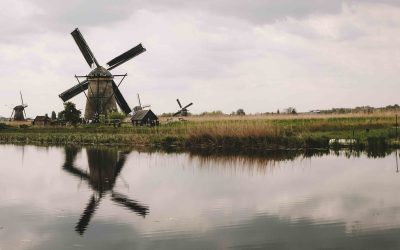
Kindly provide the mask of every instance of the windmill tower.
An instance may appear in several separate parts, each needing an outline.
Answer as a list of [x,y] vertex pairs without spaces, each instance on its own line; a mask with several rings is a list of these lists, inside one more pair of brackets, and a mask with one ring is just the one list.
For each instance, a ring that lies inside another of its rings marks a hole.
[[21,105],[18,105],[14,107],[12,113],[10,117],[10,121],[12,119],[15,121],[25,121],[26,117],[25,107],[26,109],[28,106],[28,105],[24,103],[21,91],[20,90]]
[[[87,99],[84,116],[86,120],[95,120],[98,115],[107,113],[112,110],[117,110],[117,104],[125,114],[129,114],[131,110],[125,99],[119,89],[119,87],[126,75],[113,75],[108,71],[122,64],[147,50],[140,44],[113,59],[107,63],[108,67],[107,69],[101,66],[97,61],[88,45],[84,39],[78,28],[76,28],[71,34],[79,48],[89,66],[89,67],[96,66],[88,75],[84,76],[85,80],[80,82],[77,75],[78,84],[60,94],[59,97],[65,102],[82,92],[84,92]],[[114,80],[115,76],[123,77],[120,83],[117,85]]]

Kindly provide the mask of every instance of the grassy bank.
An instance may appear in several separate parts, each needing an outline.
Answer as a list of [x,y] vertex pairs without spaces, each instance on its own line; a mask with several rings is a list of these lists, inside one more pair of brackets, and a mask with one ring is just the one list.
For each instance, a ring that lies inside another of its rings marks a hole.
[[35,127],[0,127],[0,142],[5,143],[59,144],[102,144],[169,147],[188,148],[215,148],[251,150],[280,149],[296,149],[342,147],[344,145],[334,144],[329,144],[329,139],[355,139],[354,143],[347,145],[358,149],[362,149],[374,147],[396,147],[400,145],[397,139],[394,114],[382,114],[378,115],[336,116],[304,116],[300,115],[294,116],[281,116],[217,117],[195,117],[183,122],[163,122],[160,126],[152,128],[146,127],[133,127],[128,123],[119,128],[89,125],[74,127],[49,127],[45,128]]

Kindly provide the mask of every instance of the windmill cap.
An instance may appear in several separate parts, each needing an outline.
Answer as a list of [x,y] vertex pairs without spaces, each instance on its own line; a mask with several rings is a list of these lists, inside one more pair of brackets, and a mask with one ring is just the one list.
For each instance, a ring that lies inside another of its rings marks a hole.
[[88,75],[88,77],[112,77],[112,75],[108,70],[101,66],[100,66],[96,68],[91,71]]

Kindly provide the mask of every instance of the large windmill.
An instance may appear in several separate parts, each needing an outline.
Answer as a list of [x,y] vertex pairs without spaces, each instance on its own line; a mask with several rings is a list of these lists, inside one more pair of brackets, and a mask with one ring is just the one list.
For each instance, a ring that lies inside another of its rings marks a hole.
[[189,103],[189,104],[183,107],[182,106],[178,98],[177,100],[176,100],[180,108],[181,109],[177,112],[173,114],[173,116],[177,116],[178,115],[183,116],[187,116],[188,114],[188,110],[187,108],[192,105],[193,105],[193,103]]
[[28,106],[28,105],[24,103],[21,91],[20,92],[21,104],[14,107],[12,113],[10,117],[10,121],[12,119],[16,121],[25,121],[26,117],[25,107],[26,109]]
[[114,80],[114,76],[121,76],[125,77],[127,75],[112,75],[109,71],[147,50],[140,44],[111,60],[107,63],[108,67],[107,69],[103,67],[98,63],[91,50],[77,27],[71,34],[73,37],[79,48],[90,68],[95,67],[88,75],[84,76],[85,80],[80,82],[78,78],[78,84],[60,94],[59,97],[65,102],[83,91],[87,99],[84,118],[87,120],[94,120],[96,116],[107,113],[112,110],[116,110],[118,105],[125,114],[131,113],[131,109],[122,94],[118,88],[124,78],[117,85]]
[[91,219],[100,204],[101,200],[107,196],[116,204],[132,211],[141,216],[145,217],[149,212],[149,208],[134,200],[130,199],[126,196],[114,190],[115,183],[125,163],[127,153],[111,150],[107,150],[96,148],[86,148],[88,158],[89,172],[76,167],[74,164],[79,149],[75,147],[65,147],[65,162],[63,166],[63,170],[78,178],[87,182],[93,191],[93,194],[90,198],[88,203],[75,227],[75,231],[81,235],[83,235],[88,226]]

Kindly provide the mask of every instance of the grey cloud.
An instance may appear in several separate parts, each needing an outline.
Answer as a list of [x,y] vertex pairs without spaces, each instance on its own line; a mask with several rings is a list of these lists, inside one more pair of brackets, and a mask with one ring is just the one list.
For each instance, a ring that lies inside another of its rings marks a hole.
[[[125,20],[136,14],[139,10],[145,10],[157,12],[186,12],[205,13],[237,19],[243,20],[256,25],[260,25],[292,18],[300,19],[315,14],[334,14],[340,12],[343,4],[376,3],[400,6],[400,2],[392,0],[374,1],[376,0],[362,0],[358,1],[352,0],[329,1],[323,0],[276,0],[258,1],[238,0],[234,1],[228,0],[206,0],[202,1],[190,0],[185,1],[177,0],[166,1],[158,0],[153,1],[135,0],[117,0],[112,2],[107,0],[89,1],[74,0],[70,1],[55,0],[55,1],[37,0],[29,3],[38,9],[30,15],[23,18],[9,17],[7,24],[0,32],[1,40],[9,41],[8,37],[16,33],[20,34],[25,33],[30,35],[37,32],[44,32],[49,30],[63,32],[77,26],[82,27],[87,27],[108,26]],[[11,9],[8,11],[12,12],[15,10]]]

